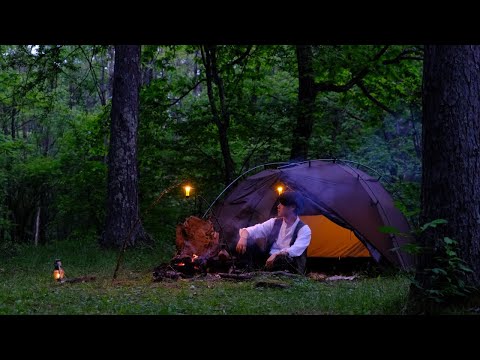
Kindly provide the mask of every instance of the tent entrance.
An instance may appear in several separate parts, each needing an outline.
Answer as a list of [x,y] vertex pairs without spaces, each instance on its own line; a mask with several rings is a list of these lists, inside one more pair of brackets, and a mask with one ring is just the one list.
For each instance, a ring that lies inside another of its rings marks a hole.
[[312,234],[311,242],[307,250],[307,257],[313,257],[337,258],[358,257],[371,257],[369,251],[355,235],[351,230],[341,227],[322,215],[316,215],[314,216],[300,216],[301,220],[310,227]]

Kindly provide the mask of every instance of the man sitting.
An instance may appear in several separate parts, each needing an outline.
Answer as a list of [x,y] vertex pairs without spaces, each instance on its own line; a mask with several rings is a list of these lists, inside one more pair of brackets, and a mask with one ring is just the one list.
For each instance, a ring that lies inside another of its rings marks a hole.
[[311,240],[311,229],[299,219],[298,215],[303,210],[303,198],[298,192],[290,191],[280,195],[277,208],[278,214],[278,218],[272,218],[262,223],[249,227],[239,229],[240,238],[235,249],[240,254],[258,251],[258,248],[254,249],[255,245],[247,246],[247,239],[254,240],[261,238],[266,238],[266,249],[263,255],[266,259],[265,266],[267,269],[274,270],[280,269],[296,271],[301,274],[305,274],[307,248]]

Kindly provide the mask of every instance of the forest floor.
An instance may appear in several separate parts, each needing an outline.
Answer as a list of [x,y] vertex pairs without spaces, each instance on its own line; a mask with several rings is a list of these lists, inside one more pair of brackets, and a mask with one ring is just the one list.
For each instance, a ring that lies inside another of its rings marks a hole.
[[[392,315],[401,314],[408,294],[409,280],[405,274],[390,274],[371,276],[359,273],[354,280],[321,281],[308,277],[292,277],[264,275],[245,281],[222,279],[212,275],[184,279],[153,282],[152,269],[172,257],[171,249],[155,247],[127,251],[116,280],[111,280],[117,262],[118,250],[101,250],[93,240],[89,242],[81,241],[64,241],[37,247],[30,246],[17,248],[14,254],[4,255],[0,264],[0,314],[101,315],[105,314],[118,315],[130,314],[139,315],[322,315]],[[83,283],[58,283],[52,279],[53,265],[55,258],[61,258],[67,278],[94,276],[96,280]],[[281,287],[268,286],[281,283]]]

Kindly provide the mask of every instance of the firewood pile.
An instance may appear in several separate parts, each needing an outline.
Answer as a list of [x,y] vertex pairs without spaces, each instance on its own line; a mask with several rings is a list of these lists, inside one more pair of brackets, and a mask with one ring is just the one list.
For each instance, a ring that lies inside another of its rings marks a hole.
[[192,277],[199,274],[205,274],[211,272],[228,272],[233,265],[234,258],[228,252],[219,242],[219,233],[215,231],[212,223],[208,220],[203,220],[195,216],[191,216],[187,218],[183,224],[179,224],[176,229],[176,254],[168,264],[163,264],[155,268],[153,273],[154,281],[161,281],[165,279],[175,279]]

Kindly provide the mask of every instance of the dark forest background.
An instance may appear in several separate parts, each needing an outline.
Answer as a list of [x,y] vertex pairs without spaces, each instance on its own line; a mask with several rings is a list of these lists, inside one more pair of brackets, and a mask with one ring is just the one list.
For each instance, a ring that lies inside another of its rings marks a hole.
[[[244,45],[147,45],[138,48],[138,80],[139,84],[137,124],[123,135],[136,136],[139,209],[147,237],[159,245],[171,246],[174,242],[174,227],[192,213],[201,214],[228,183],[250,168],[263,163],[328,158],[348,159],[371,167],[383,174],[381,181],[393,193],[398,205],[414,224],[419,213],[421,169],[421,94],[423,47],[418,45]],[[3,252],[13,251],[18,244],[41,244],[68,239],[109,243],[104,231],[107,216],[108,152],[112,141],[122,130],[111,125],[116,49],[113,45],[2,45],[0,63],[0,245]],[[190,179],[198,195],[197,202],[183,197],[180,188],[172,191],[152,210],[144,212],[163,190],[181,179]],[[123,71],[127,71],[129,54],[121,54],[125,64]]]

